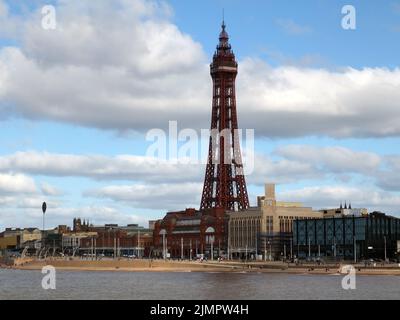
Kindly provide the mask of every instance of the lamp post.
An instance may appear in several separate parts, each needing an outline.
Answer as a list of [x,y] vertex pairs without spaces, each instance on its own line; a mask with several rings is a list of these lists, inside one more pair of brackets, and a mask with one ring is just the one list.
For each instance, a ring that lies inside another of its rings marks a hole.
[[47,205],[46,202],[43,202],[42,206],[43,218],[43,227],[42,232],[43,230],[42,239],[42,247],[44,243],[45,227],[45,214],[47,209]]
[[212,236],[211,241],[211,259],[213,262],[214,258],[214,250],[213,246],[214,242],[214,236]]
[[181,237],[181,260],[185,259],[184,258],[183,247],[183,237]]
[[190,239],[190,258],[189,258],[191,262],[192,258],[192,239]]
[[336,260],[336,237],[334,237],[334,256]]
[[140,230],[138,230],[137,246],[138,248],[137,252],[137,256],[140,260],[141,257],[141,253],[140,240]]
[[290,260],[294,259],[293,258],[293,238],[291,238],[291,240],[290,245],[291,243],[290,252]]
[[354,235],[354,262],[356,265],[357,261],[357,256],[356,249],[357,251],[356,244],[356,238]]
[[272,247],[271,238],[268,242],[269,246],[269,250],[270,248],[269,253],[269,260],[272,261]]
[[384,259],[385,263],[387,260],[387,256],[386,241],[386,236],[384,236]]
[[165,237],[166,231],[164,230],[161,231],[162,235],[163,249],[163,258],[165,261],[166,257],[166,248]]
[[264,260],[267,261],[267,242],[265,238],[264,243]]
[[284,260],[286,260],[286,242],[284,245]]

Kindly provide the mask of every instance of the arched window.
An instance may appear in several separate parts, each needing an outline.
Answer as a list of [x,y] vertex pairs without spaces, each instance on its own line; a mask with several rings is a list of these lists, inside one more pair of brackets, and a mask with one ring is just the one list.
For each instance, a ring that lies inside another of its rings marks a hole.
[[206,233],[215,233],[215,229],[213,227],[209,227],[206,229]]

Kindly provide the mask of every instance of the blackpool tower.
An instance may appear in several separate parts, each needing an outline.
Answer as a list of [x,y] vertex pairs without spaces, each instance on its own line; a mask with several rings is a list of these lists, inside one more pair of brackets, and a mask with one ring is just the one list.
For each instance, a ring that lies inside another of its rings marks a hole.
[[249,207],[249,203],[242,161],[241,149],[240,149],[236,103],[235,81],[238,73],[238,65],[231,47],[226,29],[225,23],[223,22],[218,45],[210,68],[213,82],[212,114],[208,161],[206,170],[200,210],[201,209],[218,208],[235,211],[245,209]]

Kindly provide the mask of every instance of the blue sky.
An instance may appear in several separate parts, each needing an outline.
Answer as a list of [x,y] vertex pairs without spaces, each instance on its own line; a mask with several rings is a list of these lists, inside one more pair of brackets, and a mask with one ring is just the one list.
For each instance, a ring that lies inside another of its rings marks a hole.
[[[0,227],[40,225],[40,203],[49,201],[49,224],[68,223],[77,215],[100,224],[109,221],[120,223],[135,222],[146,224],[146,220],[161,218],[166,211],[199,205],[204,167],[191,168],[185,182],[186,167],[173,171],[159,167],[144,177],[148,165],[135,158],[127,166],[118,158],[122,155],[144,157],[149,143],[144,140],[148,129],[166,127],[169,120],[178,120],[179,127],[207,128],[211,106],[209,64],[217,42],[223,8],[233,48],[239,62],[238,97],[239,124],[256,132],[257,171],[247,179],[252,203],[262,191],[264,182],[277,182],[279,198],[302,202],[316,208],[336,206],[340,201],[351,201],[357,206],[399,215],[400,195],[399,172],[400,112],[396,107],[400,86],[399,73],[400,1],[351,1],[357,12],[357,30],[341,29],[342,8],[348,1],[192,1],[172,0],[165,3],[135,0],[130,4],[123,1],[22,1],[18,2],[0,0],[0,73],[0,144]],[[54,32],[40,28],[42,6],[50,3],[56,7],[58,25]],[[21,181],[14,188],[9,181]]]

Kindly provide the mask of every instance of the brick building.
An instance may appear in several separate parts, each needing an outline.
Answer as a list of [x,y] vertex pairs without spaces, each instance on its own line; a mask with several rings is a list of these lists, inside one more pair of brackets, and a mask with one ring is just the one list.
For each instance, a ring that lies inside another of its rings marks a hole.
[[108,228],[104,227],[95,229],[97,234],[80,240],[80,252],[95,254],[104,254],[108,256],[119,257],[125,255],[134,255],[137,257],[149,257],[151,253],[153,242],[153,236],[152,232],[148,230],[144,230],[136,232],[129,232],[115,228]]
[[202,255],[210,259],[216,258],[226,253],[227,236],[226,232],[228,220],[224,209],[213,208],[200,211],[193,209],[187,209],[184,211],[174,212],[170,212],[161,220],[156,221],[154,224],[153,241],[154,245],[154,257],[164,257],[191,259],[197,256]]

